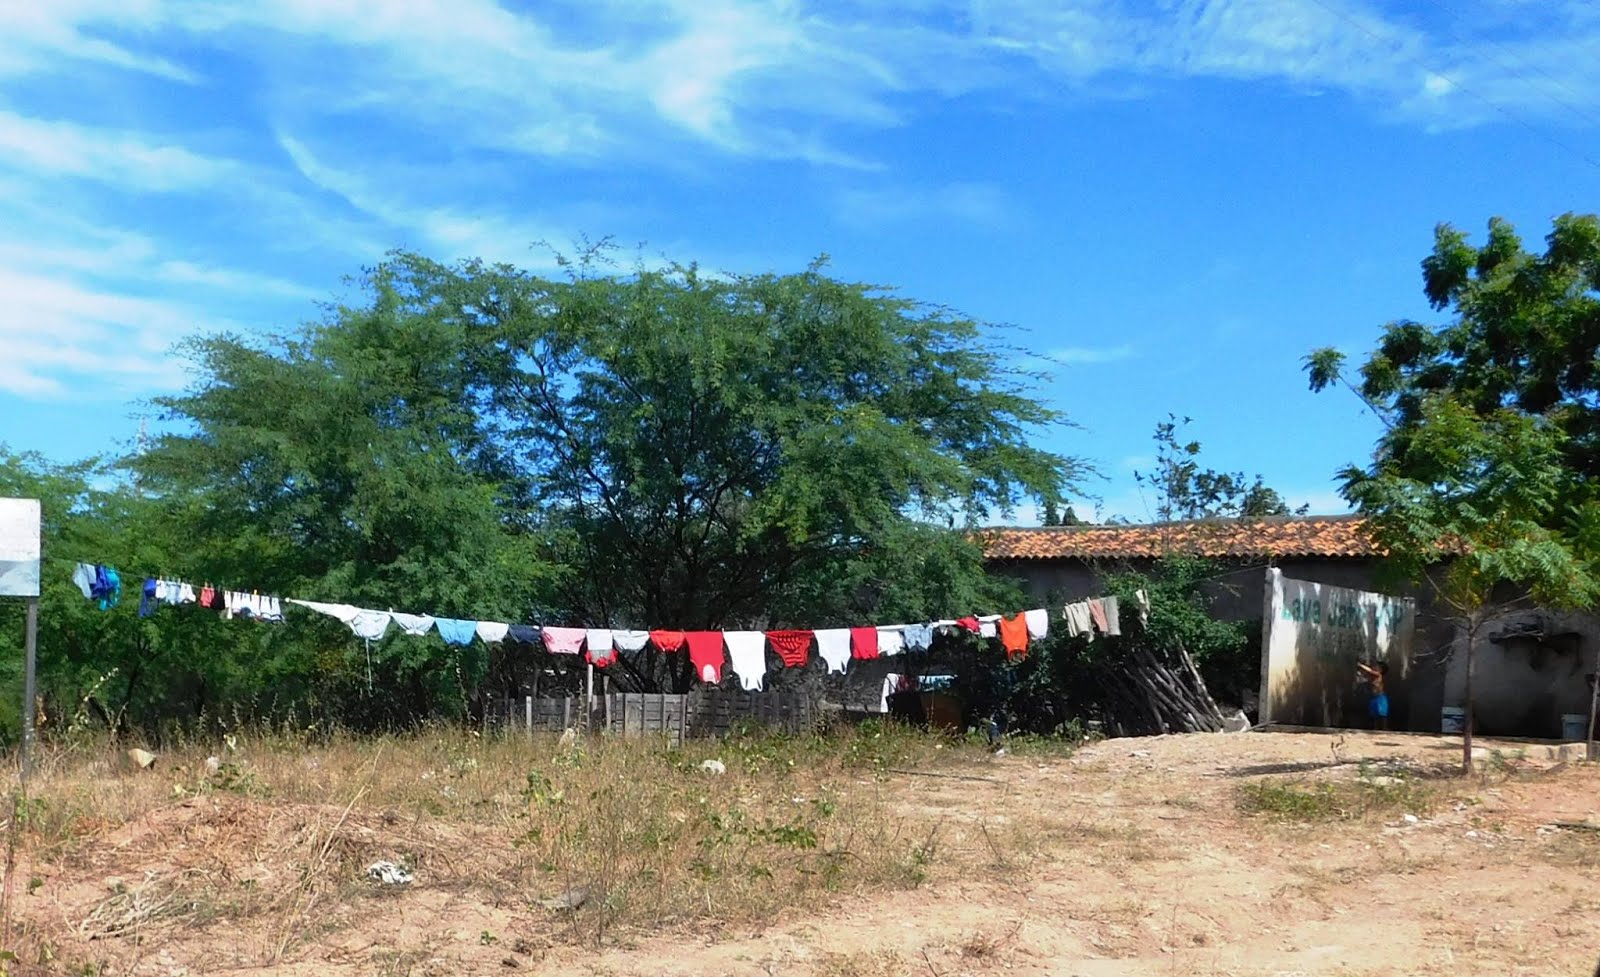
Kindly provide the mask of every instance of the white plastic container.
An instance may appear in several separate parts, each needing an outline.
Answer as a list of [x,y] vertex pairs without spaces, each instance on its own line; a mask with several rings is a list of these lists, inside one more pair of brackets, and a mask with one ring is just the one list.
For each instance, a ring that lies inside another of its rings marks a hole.
[[1588,716],[1583,714],[1562,714],[1562,738],[1567,741],[1583,741],[1587,739],[1588,731]]
[[1464,707],[1444,706],[1441,710],[1441,732],[1445,734],[1462,734],[1465,729],[1465,711]]

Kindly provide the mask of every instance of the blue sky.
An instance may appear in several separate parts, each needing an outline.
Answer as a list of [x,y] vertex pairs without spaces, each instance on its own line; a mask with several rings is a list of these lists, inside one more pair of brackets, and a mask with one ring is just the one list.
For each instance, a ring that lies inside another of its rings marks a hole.
[[1151,427],[1169,411],[1190,416],[1212,466],[1259,472],[1294,501],[1337,512],[1331,472],[1366,455],[1377,429],[1350,396],[1307,393],[1298,361],[1317,344],[1364,352],[1386,320],[1434,317],[1422,300],[1418,266],[1439,220],[1480,232],[1490,215],[1507,216],[1535,243],[1559,212],[1600,210],[1600,6],[1584,0],[1169,0],[893,0],[860,4],[741,0],[595,0],[518,5],[481,0],[241,4],[164,0],[58,0],[0,8],[0,442],[63,460],[119,448],[137,431],[140,400],[186,382],[171,344],[196,331],[291,329],[391,247],[544,265],[532,242],[604,237],[727,271],[793,270],[825,251],[839,276],[881,283],[1014,328],[1004,339],[1050,358],[1052,375],[1037,391],[1081,426],[1048,435],[1050,446],[1099,464],[1102,513],[1146,516],[1129,473],[1149,460]]

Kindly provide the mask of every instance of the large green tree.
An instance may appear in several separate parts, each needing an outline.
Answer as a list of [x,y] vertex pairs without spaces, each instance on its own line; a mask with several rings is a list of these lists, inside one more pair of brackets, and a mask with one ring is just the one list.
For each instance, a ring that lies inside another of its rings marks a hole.
[[1386,425],[1370,464],[1344,470],[1342,493],[1362,513],[1396,576],[1430,586],[1460,622],[1465,658],[1467,729],[1462,763],[1470,772],[1475,644],[1485,619],[1506,603],[1527,599],[1559,607],[1593,606],[1600,596],[1600,358],[1600,220],[1570,214],[1557,219],[1542,254],[1527,251],[1509,223],[1491,220],[1486,244],[1476,248],[1455,228],[1439,226],[1432,254],[1422,262],[1425,292],[1434,309],[1452,313],[1452,321],[1432,327],[1409,321],[1390,324],[1356,378],[1347,377],[1343,354],[1325,347],[1308,355],[1307,366],[1313,390],[1341,382],[1357,393]]
[[[1025,500],[1057,505],[1079,465],[1032,446],[1037,433],[1059,421],[985,324],[875,288],[830,278],[821,263],[789,275],[713,276],[683,264],[619,274],[586,260],[555,279],[478,261],[449,265],[398,253],[365,278],[364,302],[339,308],[301,333],[262,345],[226,336],[196,343],[199,377],[190,393],[161,401],[176,428],[133,463],[141,483],[208,547],[204,565],[316,596],[472,616],[594,625],[686,627],[811,625],[944,615],[985,587],[980,552],[958,530]],[[646,658],[628,676],[640,687],[686,686],[688,671]]]
[[[173,428],[128,462],[139,487],[159,512],[149,529],[186,542],[168,563],[143,565],[228,585],[305,598],[471,619],[527,621],[548,598],[556,575],[539,519],[494,445],[474,400],[473,369],[464,326],[407,311],[416,297],[382,269],[367,278],[363,304],[331,309],[325,319],[277,341],[255,342],[232,336],[206,337],[189,344],[197,375],[189,392],[157,401]],[[446,648],[439,639],[390,639],[368,650],[332,620],[289,609],[300,621],[278,664],[285,673],[271,683],[287,703],[342,703],[334,718],[366,726],[460,713],[491,677],[489,651],[477,643],[465,649]]]

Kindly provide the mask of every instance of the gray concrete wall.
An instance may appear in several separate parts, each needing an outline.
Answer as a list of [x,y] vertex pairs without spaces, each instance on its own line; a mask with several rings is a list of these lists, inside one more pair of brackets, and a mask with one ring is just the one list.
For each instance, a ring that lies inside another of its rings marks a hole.
[[[1562,614],[1534,610],[1511,613],[1487,623],[1477,644],[1475,690],[1478,730],[1486,735],[1559,737],[1562,713],[1587,713],[1589,689],[1584,675],[1600,668],[1600,617],[1592,613]],[[1424,591],[1402,588],[1397,595],[1414,597],[1418,606],[1414,655],[1401,675],[1391,675],[1391,724],[1396,729],[1439,731],[1443,705],[1459,706],[1464,700],[1465,672],[1464,640],[1451,616]],[[1109,561],[1099,564],[1073,559],[994,561],[991,571],[1019,581],[1035,603],[1054,608],[1061,603],[1102,595],[1104,574],[1127,568],[1147,573],[1153,560]],[[1261,621],[1265,565],[1259,560],[1238,561],[1212,585],[1213,606],[1224,620]],[[1376,581],[1375,560],[1346,558],[1292,558],[1276,562],[1287,577],[1366,590],[1385,591]],[[1365,697],[1353,686],[1340,686],[1327,691],[1347,725],[1365,724]],[[1568,632],[1575,636],[1554,643],[1496,642],[1489,638],[1511,629],[1532,626],[1549,633]]]
[[[1490,619],[1481,628],[1475,651],[1474,685],[1475,729],[1485,735],[1560,738],[1562,713],[1589,714],[1591,692],[1586,676],[1597,669],[1597,656],[1600,652],[1600,618],[1591,613],[1566,613],[1534,609],[1511,612]],[[1441,704],[1457,706],[1464,704],[1466,679],[1465,629],[1454,635],[1442,672]],[[1523,638],[1513,636],[1526,631],[1540,632],[1543,638]]]

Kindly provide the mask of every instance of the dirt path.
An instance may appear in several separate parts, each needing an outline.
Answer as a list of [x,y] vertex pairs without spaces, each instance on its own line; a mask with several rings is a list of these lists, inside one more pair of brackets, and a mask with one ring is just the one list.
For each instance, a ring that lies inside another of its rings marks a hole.
[[1280,825],[1242,817],[1235,804],[1239,783],[1265,778],[1339,779],[1362,775],[1362,761],[1399,761],[1415,771],[1450,766],[1456,747],[1427,737],[1250,734],[1109,741],[1055,763],[1007,757],[973,773],[993,781],[900,776],[891,786],[904,805],[990,825],[1009,879],[998,883],[949,882],[818,912],[802,907],[761,934],[723,933],[710,940],[659,939],[599,953],[564,951],[543,962],[541,974],[609,974],[1032,975],[1241,977],[1590,974],[1600,950],[1600,843],[1580,833],[1548,828],[1554,821],[1600,821],[1600,771],[1584,768],[1530,770],[1496,785],[1439,781],[1440,807],[1412,823],[1399,811],[1393,823]]
[[[1018,975],[1249,977],[1589,976],[1600,953],[1600,833],[1555,826],[1560,822],[1600,823],[1600,768],[1492,758],[1481,782],[1450,777],[1459,747],[1429,736],[1251,733],[1104,741],[1063,760],[1004,756],[927,775],[899,772],[843,785],[881,797],[931,851],[926,882],[910,891],[842,893],[816,905],[795,905],[761,927],[719,927],[626,938],[595,949],[536,939],[525,897],[464,886],[421,884],[392,898],[354,897],[331,915],[320,911],[295,925],[326,927],[273,967],[260,966],[262,933],[227,917],[140,943],[115,972],[155,975],[443,975],[529,972],[556,975],[748,975],[814,977]],[[132,824],[107,836],[92,867],[59,866],[49,876],[33,911],[71,922],[105,894],[104,866],[169,863],[148,825]],[[1340,785],[1382,792],[1390,807],[1363,818],[1283,820],[1240,810],[1241,791],[1249,784]],[[249,851],[250,837],[200,837],[235,830],[207,798],[163,811],[167,835],[189,838],[206,851]],[[414,842],[494,858],[468,835],[442,836]],[[282,805],[269,816],[298,825],[317,818]],[[388,831],[380,818],[350,822],[356,832]],[[249,859],[214,869],[239,878],[252,870]],[[260,821],[240,821],[238,832],[260,831]]]

